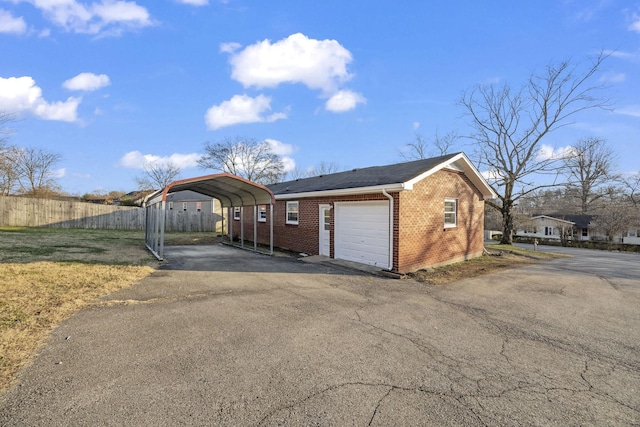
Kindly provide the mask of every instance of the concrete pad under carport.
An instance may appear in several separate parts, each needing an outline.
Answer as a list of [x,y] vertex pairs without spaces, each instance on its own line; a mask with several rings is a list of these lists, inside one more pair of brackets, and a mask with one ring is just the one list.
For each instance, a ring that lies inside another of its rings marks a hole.
[[[640,294],[628,278],[602,278],[583,271],[565,271],[561,260],[477,278],[441,287],[426,286],[410,280],[397,281],[323,264],[309,264],[227,248],[230,258],[207,261],[210,270],[161,269],[129,290],[113,294],[100,304],[81,312],[58,327],[32,366],[20,374],[20,383],[0,398],[0,425],[516,425],[637,425],[640,412],[638,351]],[[232,260],[247,271],[227,271]]]

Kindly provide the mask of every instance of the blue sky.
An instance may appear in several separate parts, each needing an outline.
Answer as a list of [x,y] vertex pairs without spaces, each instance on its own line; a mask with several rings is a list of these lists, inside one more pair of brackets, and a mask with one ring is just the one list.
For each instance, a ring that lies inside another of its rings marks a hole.
[[[599,50],[614,51],[593,83],[606,82],[614,111],[594,110],[574,118],[576,122],[547,137],[544,144],[554,149],[566,147],[582,137],[604,137],[618,155],[617,170],[629,173],[640,169],[640,3],[636,1],[596,0],[542,0],[533,2],[419,1],[386,2],[326,0],[320,2],[224,0],[0,0],[0,110],[17,112],[11,143],[59,151],[63,158],[56,173],[64,190],[76,195],[97,191],[132,191],[144,163],[171,160],[182,168],[182,178],[214,173],[195,164],[205,141],[215,142],[240,137],[271,141],[275,151],[286,157],[288,167],[304,170],[323,161],[350,168],[401,162],[400,150],[419,133],[426,137],[454,131],[461,135],[470,134],[469,121],[457,102],[463,92],[479,84],[507,82],[517,87],[533,72],[551,63],[568,59],[585,64]],[[470,153],[474,149],[470,140],[461,139],[455,149]]]

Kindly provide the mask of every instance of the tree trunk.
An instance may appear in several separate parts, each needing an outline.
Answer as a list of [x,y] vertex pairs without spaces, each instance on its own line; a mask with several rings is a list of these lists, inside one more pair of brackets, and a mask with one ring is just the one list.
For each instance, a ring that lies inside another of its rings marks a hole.
[[501,209],[502,217],[502,233],[501,244],[512,245],[513,241],[513,236],[514,226],[513,217],[511,211],[511,207],[509,204],[505,204]]

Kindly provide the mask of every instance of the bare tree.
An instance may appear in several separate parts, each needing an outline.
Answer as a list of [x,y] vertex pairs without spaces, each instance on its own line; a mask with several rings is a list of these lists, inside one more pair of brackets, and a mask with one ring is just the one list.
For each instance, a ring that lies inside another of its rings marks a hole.
[[596,216],[592,222],[593,228],[600,231],[606,236],[610,247],[611,247],[614,237],[619,236],[623,236],[626,231],[631,227],[635,226],[640,220],[639,210],[626,200],[620,198],[617,190],[613,189],[605,203],[601,203],[596,210]]
[[206,142],[204,146],[205,153],[198,162],[199,166],[206,169],[211,169],[233,174],[261,184],[269,184],[277,182],[284,176],[284,164],[281,157],[273,152],[270,144],[266,141],[258,141],[250,139],[242,139],[238,138],[234,140],[226,140],[216,143]]
[[181,168],[171,161],[165,162],[156,162],[143,165],[143,175],[135,177],[135,180],[140,190],[145,190],[162,189],[178,178],[181,172]]
[[628,176],[620,175],[619,178],[625,190],[627,197],[632,205],[636,208],[640,208],[640,170],[634,174]]
[[62,156],[58,153],[40,148],[21,148],[16,149],[15,170],[17,175],[21,193],[28,195],[46,197],[59,191],[59,186],[56,181],[54,167],[62,160]]
[[460,138],[455,131],[451,131],[441,136],[437,130],[432,139],[427,139],[417,132],[414,138],[414,141],[404,146],[400,153],[401,157],[407,161],[418,160],[448,154],[455,144]]
[[0,111],[0,149],[2,149],[8,142],[9,137],[13,131],[9,126],[9,123],[13,122],[15,118],[15,115],[8,113],[4,111]]
[[306,176],[311,177],[324,175],[336,173],[341,171],[341,167],[337,163],[331,162],[322,161],[308,170]]
[[603,86],[590,84],[591,78],[598,72],[608,55],[602,53],[583,71],[568,61],[550,65],[540,74],[533,73],[523,87],[515,90],[507,84],[501,86],[491,85],[479,86],[464,94],[460,102],[470,117],[475,133],[473,137],[477,143],[476,159],[480,167],[487,168],[491,178],[490,183],[499,197],[486,203],[502,213],[502,243],[511,244],[514,228],[513,208],[518,199],[538,189],[557,185],[557,181],[546,184],[535,183],[540,174],[558,174],[558,164],[561,158],[554,156],[541,156],[542,140],[551,132],[568,124],[572,116],[589,109],[607,106],[606,102],[598,95]]
[[286,180],[293,180],[306,178],[325,175],[336,173],[345,170],[343,167],[334,162],[321,161],[318,164],[307,169],[303,169],[299,167],[297,167],[287,173]]
[[19,179],[18,162],[20,154],[20,150],[12,146],[6,145],[0,148],[0,195],[8,195],[13,193],[18,190],[20,184]]
[[568,195],[572,195],[579,200],[581,214],[588,214],[594,202],[604,196],[604,186],[611,184],[616,178],[612,173],[613,164],[615,159],[614,153],[606,144],[604,139],[590,137],[581,139],[572,147],[569,154],[564,160],[563,170],[568,180],[566,187]]
[[9,123],[13,121],[14,117],[10,114],[0,110],[0,195],[7,195],[13,192],[18,182],[15,167],[16,150],[14,146],[9,145],[9,137],[13,130],[9,127]]

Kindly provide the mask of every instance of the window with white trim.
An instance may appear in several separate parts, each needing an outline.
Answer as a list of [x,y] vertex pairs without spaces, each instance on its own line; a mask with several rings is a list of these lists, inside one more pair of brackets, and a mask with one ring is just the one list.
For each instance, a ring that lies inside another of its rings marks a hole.
[[457,199],[450,198],[446,198],[444,202],[444,224],[445,228],[451,228],[457,226]]
[[297,225],[299,220],[299,201],[290,201],[286,203],[286,224]]
[[196,210],[199,212],[201,212],[202,208],[202,202],[198,201],[196,204]]
[[234,207],[233,216],[234,220],[240,220],[240,207]]
[[169,210],[173,210],[173,202],[169,202]]
[[187,202],[183,202],[183,211],[187,211]]
[[266,205],[259,205],[258,208],[258,221],[261,222],[266,222],[267,214],[267,209]]

